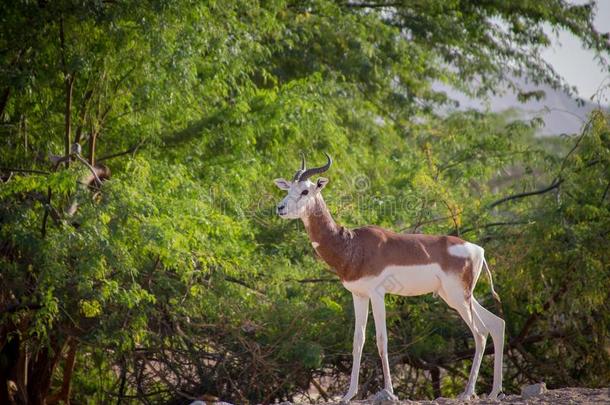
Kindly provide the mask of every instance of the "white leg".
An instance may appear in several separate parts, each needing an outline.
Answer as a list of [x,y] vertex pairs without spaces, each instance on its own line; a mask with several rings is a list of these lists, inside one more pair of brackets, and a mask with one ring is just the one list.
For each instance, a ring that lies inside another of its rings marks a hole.
[[[465,399],[467,400],[476,397],[475,387],[480,367],[486,344],[487,336],[487,331],[484,324],[481,323],[479,315],[470,313],[470,305],[466,304],[465,306],[457,309],[461,316],[465,320],[472,332],[475,342],[475,354],[472,363],[469,379],[464,392],[460,396],[461,399]],[[471,311],[475,311],[474,306]]]
[[468,326],[473,334],[475,342],[475,353],[472,364],[468,382],[464,391],[458,398],[468,400],[475,397],[475,386],[484,352],[487,335],[487,328],[482,322],[480,315],[476,312],[474,301],[472,307],[468,301],[464,296],[464,292],[461,285],[454,285],[449,283],[445,285],[438,291],[442,298],[453,308],[457,310]]
[[393,390],[391,378],[388,358],[387,341],[386,316],[384,300],[384,295],[376,293],[372,295],[371,300],[372,307],[375,324],[377,345],[382,364],[384,379],[384,387],[389,393],[393,393]]
[[491,334],[494,346],[494,371],[493,386],[489,398],[494,400],[502,391],[503,358],[504,336],[504,332],[505,324],[504,320],[500,318],[483,307],[475,300],[473,298],[473,307],[485,325],[487,330]]
[[368,314],[369,298],[352,294],[353,298],[355,314],[355,326],[353,344],[353,363],[350,384],[348,391],[342,399],[341,402],[348,402],[357,394],[358,388],[358,382],[360,367],[360,362],[365,339],[366,326]]

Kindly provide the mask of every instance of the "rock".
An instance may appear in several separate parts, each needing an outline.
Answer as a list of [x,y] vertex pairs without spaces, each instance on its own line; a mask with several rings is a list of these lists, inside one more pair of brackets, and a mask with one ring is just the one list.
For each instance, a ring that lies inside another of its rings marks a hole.
[[373,399],[373,403],[378,403],[382,402],[389,401],[393,402],[398,401],[398,397],[388,390],[387,389],[383,389],[373,396],[372,401]]
[[547,392],[546,384],[543,382],[535,384],[524,386],[521,389],[521,396],[525,399],[531,398],[531,397],[543,394]]

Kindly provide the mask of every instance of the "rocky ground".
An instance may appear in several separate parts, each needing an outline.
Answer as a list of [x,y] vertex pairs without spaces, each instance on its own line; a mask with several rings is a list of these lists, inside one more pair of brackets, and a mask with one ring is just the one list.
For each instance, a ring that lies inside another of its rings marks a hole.
[[[547,404],[551,405],[576,404],[605,404],[610,405],[610,387],[601,389],[577,388],[566,388],[551,390],[538,395],[533,395],[526,398],[521,395],[508,395],[500,400],[492,401],[481,398],[476,400],[468,401],[446,398],[440,398],[430,401],[419,401],[401,400],[397,402],[373,400],[352,401],[351,404],[374,405],[401,405],[412,404],[429,405],[492,404]],[[338,403],[329,403],[325,405],[334,405]]]
[[[402,400],[395,401],[373,398],[366,400],[361,400],[351,401],[350,404],[371,405],[475,405],[493,404],[495,405],[512,404],[518,405],[533,404],[563,405],[598,404],[610,405],[610,387],[600,389],[580,388],[564,388],[552,390],[547,390],[545,385],[542,383],[524,387],[521,395],[507,395],[498,400],[490,400],[483,398],[468,401],[449,398],[438,398],[435,400],[424,400],[420,401]],[[199,400],[191,403],[190,405],[233,405],[226,402],[216,400],[208,401]],[[343,403],[337,402],[328,402],[321,405],[343,405]],[[276,405],[298,405],[288,402],[283,402]],[[377,398],[385,398],[385,395],[378,395]]]

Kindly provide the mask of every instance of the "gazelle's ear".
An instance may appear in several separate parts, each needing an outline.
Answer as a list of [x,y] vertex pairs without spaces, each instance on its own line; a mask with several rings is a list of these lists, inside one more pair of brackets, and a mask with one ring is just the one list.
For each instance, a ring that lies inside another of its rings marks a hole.
[[281,190],[286,190],[290,189],[290,182],[282,178],[278,178],[280,179],[275,179],[274,182],[278,188],[283,189]]
[[323,189],[329,181],[328,178],[322,177],[321,177],[317,179],[316,186],[317,190],[319,191]]

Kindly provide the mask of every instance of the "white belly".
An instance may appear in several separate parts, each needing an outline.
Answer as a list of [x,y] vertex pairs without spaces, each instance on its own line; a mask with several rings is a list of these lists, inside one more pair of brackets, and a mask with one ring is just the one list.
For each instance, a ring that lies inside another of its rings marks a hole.
[[437,291],[440,286],[440,281],[444,274],[438,264],[431,264],[427,265],[405,266],[387,266],[378,276],[369,276],[353,281],[343,282],[344,287],[351,292],[360,295],[369,296],[374,293],[382,295],[388,293],[406,296],[414,296],[421,295]]

